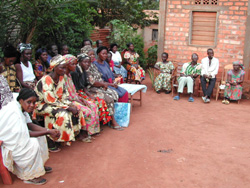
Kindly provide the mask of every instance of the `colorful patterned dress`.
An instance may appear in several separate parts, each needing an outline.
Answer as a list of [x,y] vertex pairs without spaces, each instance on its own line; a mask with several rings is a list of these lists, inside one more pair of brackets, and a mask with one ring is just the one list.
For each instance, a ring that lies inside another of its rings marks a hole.
[[161,91],[159,90],[163,89],[167,91],[171,91],[171,71],[173,71],[175,67],[173,66],[172,62],[168,61],[170,62],[165,63],[161,62],[158,62],[154,65],[157,66],[160,68],[161,73],[156,77],[154,85],[156,91]]
[[[227,83],[225,87],[224,96],[228,99],[233,100],[237,100],[241,99],[242,93],[243,88],[241,84],[234,86],[228,83]],[[229,70],[227,74],[227,78],[231,77],[231,80],[227,80],[227,82],[231,81],[232,82],[237,82],[241,80],[241,77],[243,77],[245,73],[245,71],[244,70],[240,70],[238,74],[236,76],[233,72],[233,70]]]
[[[98,112],[97,106],[93,102],[87,101],[79,97],[77,93],[73,82],[70,74],[64,76],[65,80],[65,84],[69,93],[69,98],[68,98],[79,110],[83,112],[86,123],[86,127],[85,125],[82,129],[87,131],[89,136],[100,132],[100,128]],[[89,107],[86,106],[76,101],[85,101],[88,103]]]
[[14,92],[15,92],[15,90],[21,89],[17,86],[16,79],[17,81],[16,76],[16,69],[14,65],[8,66],[3,65],[3,69],[1,75],[5,76],[4,77],[7,81],[9,85],[11,91]]
[[80,111],[78,117],[74,117],[72,113],[66,109],[73,104],[69,99],[69,94],[66,87],[64,78],[62,75],[59,79],[58,84],[55,84],[52,78],[48,74],[39,80],[35,88],[35,91],[38,96],[38,102],[36,103],[36,107],[34,111],[34,115],[33,118],[36,118],[36,115],[40,115],[44,116],[45,127],[51,129],[57,129],[60,131],[61,135],[57,142],[71,141],[75,141],[75,136],[80,132],[80,129],[86,125],[83,112]]
[[118,101],[119,96],[118,96],[117,92],[109,88],[108,87],[106,91],[103,87],[95,87],[94,84],[96,82],[103,82],[102,75],[98,70],[98,69],[92,62],[91,65],[87,71],[86,70],[88,83],[91,84],[87,86],[87,89],[93,96],[98,97],[105,100],[109,109],[109,110],[111,117],[114,113],[114,102]]
[[86,72],[82,70],[82,68],[78,65],[75,72],[71,72],[72,79],[77,91],[79,97],[91,102],[93,102],[97,105],[98,109],[99,121],[103,123],[104,124],[108,124],[106,123],[110,122],[111,118],[106,102],[98,97],[97,97],[94,99],[92,99],[84,92],[88,85],[87,79]]
[[141,79],[145,79],[145,71],[139,66],[141,65],[138,65],[138,69],[133,66],[133,65],[137,64],[137,59],[139,58],[139,54],[135,53],[133,54],[128,51],[126,51],[124,55],[124,58],[128,60],[128,62],[132,64],[132,66],[128,64],[127,66],[127,70],[132,72],[133,73],[132,76],[132,80],[141,81]]
[[42,76],[46,75],[47,69],[45,65],[40,61],[42,60],[37,60],[34,65],[34,72],[37,79],[38,81],[39,79],[38,78],[42,77]]

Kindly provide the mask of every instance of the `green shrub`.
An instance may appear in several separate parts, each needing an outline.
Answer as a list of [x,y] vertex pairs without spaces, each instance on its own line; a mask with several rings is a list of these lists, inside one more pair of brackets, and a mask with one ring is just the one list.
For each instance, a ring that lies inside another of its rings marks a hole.
[[147,60],[147,68],[151,67],[155,67],[154,66],[157,60],[157,50],[158,46],[157,45],[153,45],[155,46],[150,47],[147,52],[148,56],[146,60]]
[[146,67],[146,63],[145,54],[143,50],[144,48],[144,43],[143,38],[141,35],[137,34],[137,31],[127,23],[119,20],[113,20],[110,22],[112,25],[112,30],[109,42],[112,43],[117,43],[119,46],[119,51],[122,51],[127,48],[126,44],[131,42],[132,43],[134,44],[135,50],[140,56],[139,61],[141,66],[145,69]]

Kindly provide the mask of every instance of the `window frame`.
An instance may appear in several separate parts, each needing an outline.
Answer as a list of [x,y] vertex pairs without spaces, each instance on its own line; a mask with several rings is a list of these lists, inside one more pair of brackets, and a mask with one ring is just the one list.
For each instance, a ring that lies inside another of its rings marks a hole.
[[[208,47],[215,48],[217,46],[217,42],[218,28],[218,23],[219,13],[218,11],[214,11],[210,10],[212,11],[196,10],[191,10],[190,13],[190,19],[189,24],[190,22],[189,33],[189,39],[188,43],[190,43],[187,45],[197,47]],[[214,41],[214,45],[201,45],[193,44],[191,43],[192,39],[193,25],[193,12],[205,12],[203,13],[209,12],[216,13],[215,31]]]

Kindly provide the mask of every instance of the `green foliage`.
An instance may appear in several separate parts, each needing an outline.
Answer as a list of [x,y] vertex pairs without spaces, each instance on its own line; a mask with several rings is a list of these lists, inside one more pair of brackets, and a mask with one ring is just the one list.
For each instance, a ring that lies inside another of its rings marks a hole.
[[146,60],[147,60],[147,67],[154,67],[155,64],[157,60],[157,50],[158,46],[156,45],[152,46],[148,49],[148,50],[147,52],[148,56]]
[[147,71],[149,75],[150,81],[151,79],[152,87],[154,87],[154,84],[156,75],[154,73],[154,68],[148,68]]
[[[8,23],[3,26],[0,41],[0,47],[6,42],[16,43],[23,42],[30,42],[36,47],[45,46],[52,43],[63,44],[65,43],[71,47],[71,53],[76,53],[79,49],[84,38],[88,37],[93,28],[90,23],[92,20],[92,16],[96,14],[95,10],[89,7],[88,2],[80,0],[7,0],[5,1],[1,1],[0,16],[1,14],[0,23]],[[13,11],[9,11],[10,8]]]
[[113,43],[117,43],[119,46],[119,51],[121,51],[125,49],[127,49],[127,43],[133,43],[135,51],[140,55],[139,61],[141,66],[144,68],[145,68],[146,64],[145,54],[143,50],[144,48],[144,44],[142,36],[138,34],[137,33],[135,29],[125,22],[123,22],[119,20],[112,20],[111,22],[113,30],[112,31],[110,38],[110,44]]
[[150,21],[147,19],[148,17],[143,11],[143,10],[154,9],[159,9],[159,1],[157,0],[118,0],[120,1],[114,0],[91,0],[93,1],[89,1],[91,6],[95,8],[95,9],[98,13],[98,15],[94,15],[94,20],[93,24],[94,24],[101,27],[102,28],[106,26],[111,20],[117,19],[130,24],[131,25],[135,25],[143,27],[149,25]]

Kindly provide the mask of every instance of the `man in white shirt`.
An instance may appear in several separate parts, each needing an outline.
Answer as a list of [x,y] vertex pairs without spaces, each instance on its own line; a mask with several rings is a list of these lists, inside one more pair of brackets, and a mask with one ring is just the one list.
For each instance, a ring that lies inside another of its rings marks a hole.
[[[210,101],[210,97],[213,91],[216,81],[216,76],[218,72],[219,66],[219,61],[218,59],[214,57],[214,53],[213,49],[209,48],[207,51],[207,53],[208,57],[203,58],[201,62],[202,65],[201,76],[200,78],[203,92],[204,96],[202,98],[205,103],[209,103]],[[208,87],[206,87],[207,82],[209,83]]]

